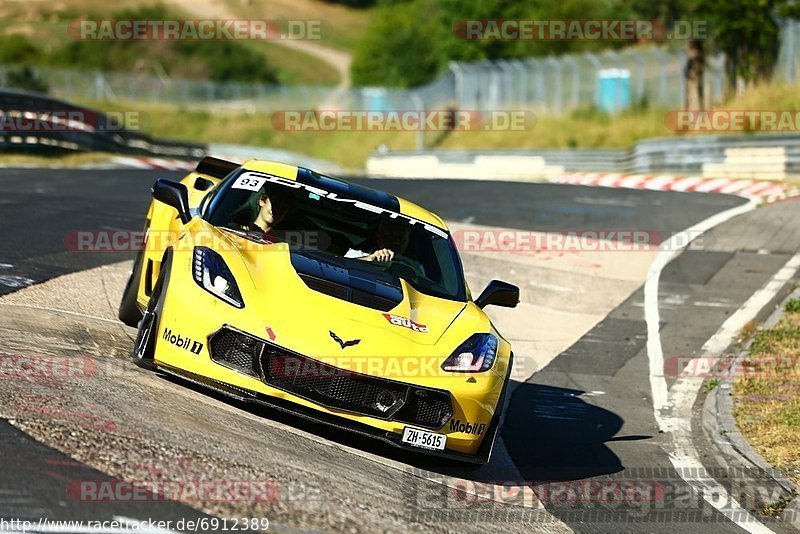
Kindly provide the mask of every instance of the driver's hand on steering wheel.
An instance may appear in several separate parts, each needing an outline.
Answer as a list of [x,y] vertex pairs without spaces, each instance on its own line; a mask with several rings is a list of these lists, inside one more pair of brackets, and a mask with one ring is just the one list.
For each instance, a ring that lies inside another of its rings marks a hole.
[[387,248],[383,248],[376,251],[362,258],[367,261],[378,261],[385,262],[392,261],[395,255],[393,251]]

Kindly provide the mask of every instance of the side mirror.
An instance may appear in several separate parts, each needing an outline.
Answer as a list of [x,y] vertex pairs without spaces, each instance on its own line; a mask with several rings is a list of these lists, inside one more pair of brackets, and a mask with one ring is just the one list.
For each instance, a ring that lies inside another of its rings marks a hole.
[[519,302],[519,288],[511,284],[497,280],[492,280],[474,302],[478,307],[483,308],[488,305],[494,305],[512,308],[516,307]]
[[155,199],[176,209],[181,220],[184,224],[190,221],[191,217],[188,198],[188,191],[185,185],[180,183],[164,179],[157,179],[152,188],[152,194]]

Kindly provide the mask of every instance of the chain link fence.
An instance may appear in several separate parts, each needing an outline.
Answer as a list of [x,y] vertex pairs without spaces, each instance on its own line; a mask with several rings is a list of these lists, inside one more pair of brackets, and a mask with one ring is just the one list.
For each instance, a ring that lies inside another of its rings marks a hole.
[[[455,100],[463,109],[531,109],[540,114],[561,114],[571,110],[592,106],[612,113],[637,105],[653,105],[672,108],[682,107],[685,99],[684,69],[686,61],[685,52],[654,48],[646,51],[608,52],[601,54],[588,54],[509,61],[470,63],[452,63],[449,68],[455,77]],[[715,56],[707,60],[704,82],[707,104],[721,102],[724,96],[724,56]]]
[[[682,106],[684,98],[683,70],[685,54],[654,49],[648,52],[590,54],[508,61],[486,61],[470,63],[451,63],[447,72],[430,84],[411,90],[376,88],[337,89],[332,87],[230,83],[163,78],[154,76],[38,68],[34,70],[36,76],[45,82],[54,96],[68,100],[144,102],[206,108],[211,110],[248,109],[263,111],[321,109],[375,110],[413,110],[455,108],[475,111],[525,109],[542,114],[559,114],[577,108],[594,106],[611,112],[646,103],[673,108]],[[723,98],[724,81],[723,58],[717,57],[708,62],[706,73],[706,94],[711,96],[710,104],[718,102]],[[9,67],[0,67],[0,83],[4,84]]]
[[[442,76],[425,86],[409,90],[378,88],[355,88],[347,89],[319,86],[286,86],[182,80],[163,77],[117,73],[83,72],[61,69],[35,69],[36,75],[46,83],[54,96],[70,100],[150,102],[202,108],[213,112],[234,109],[267,111],[290,110],[430,110],[450,108],[479,111],[492,110],[531,110],[539,114],[563,114],[576,109],[592,107],[614,113],[631,107],[647,105],[676,109],[685,106],[685,50],[654,47],[612,51],[503,61],[453,62]],[[800,82],[800,22],[784,20],[781,35],[781,46],[776,75],[790,83]],[[725,96],[726,80],[724,55],[707,56],[704,80],[705,107],[721,102]],[[7,67],[0,66],[0,83],[6,85]]]
[[776,66],[776,75],[781,79],[790,84],[795,84],[800,82],[800,21],[789,19],[782,21],[781,34],[781,46]]

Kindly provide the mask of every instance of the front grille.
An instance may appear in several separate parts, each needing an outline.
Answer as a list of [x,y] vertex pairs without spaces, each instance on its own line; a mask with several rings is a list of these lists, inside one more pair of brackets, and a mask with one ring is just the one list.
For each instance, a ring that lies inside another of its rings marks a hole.
[[369,292],[353,288],[331,281],[300,273],[299,276],[310,289],[343,300],[359,305],[386,312],[396,307],[399,302],[376,295]]
[[408,400],[404,406],[396,415],[396,420],[426,427],[437,428],[441,427],[452,415],[452,407],[449,393],[439,390],[430,390],[413,388]]
[[349,372],[300,355],[287,354],[276,347],[270,347],[264,353],[262,360],[262,368],[265,373],[264,381],[273,386],[329,407],[356,412],[383,419],[390,419],[405,403],[409,387],[403,384]]
[[210,352],[212,360],[225,366],[251,376],[258,376],[256,371],[258,359],[264,344],[255,338],[227,329],[223,328],[212,336],[209,341]]
[[212,360],[248,375],[259,377],[266,384],[330,408],[348,411],[386,420],[395,420],[427,428],[440,428],[452,417],[452,404],[450,394],[443,390],[425,388],[337,368],[309,357],[294,353],[251,336],[225,327],[213,335],[209,341]]

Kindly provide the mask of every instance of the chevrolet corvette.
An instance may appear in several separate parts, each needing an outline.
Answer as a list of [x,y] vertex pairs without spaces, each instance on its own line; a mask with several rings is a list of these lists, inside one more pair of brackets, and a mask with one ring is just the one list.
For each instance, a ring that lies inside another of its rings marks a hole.
[[207,157],[181,181],[156,180],[144,227],[145,243],[136,258],[119,309],[119,320],[138,329],[132,358],[141,367],[173,375],[240,400],[260,403],[308,419],[326,423],[406,449],[477,464],[489,462],[513,362],[511,348],[482,309],[488,305],[515,307],[519,300],[519,288],[494,279],[477,298],[472,298],[454,241],[442,218],[405,199],[296,166],[253,160],[240,164]]

